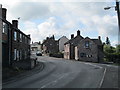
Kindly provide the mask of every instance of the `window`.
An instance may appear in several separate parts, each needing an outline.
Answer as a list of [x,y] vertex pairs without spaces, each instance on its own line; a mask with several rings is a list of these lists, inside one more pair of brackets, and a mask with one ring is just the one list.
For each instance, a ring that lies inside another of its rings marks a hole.
[[19,50],[17,50],[17,59],[19,62]]
[[3,29],[2,33],[3,33],[7,34],[8,30],[8,25],[7,24],[3,22]]
[[86,57],[86,53],[80,53],[81,58],[82,57]]
[[20,50],[20,60],[22,60],[22,50]]
[[14,31],[14,39],[16,42],[17,38],[17,33],[18,32]]
[[16,60],[16,57],[17,49],[14,49],[14,60]]
[[22,34],[20,34],[20,42],[22,42]]
[[89,41],[86,41],[85,44],[85,48],[89,48],[90,45]]

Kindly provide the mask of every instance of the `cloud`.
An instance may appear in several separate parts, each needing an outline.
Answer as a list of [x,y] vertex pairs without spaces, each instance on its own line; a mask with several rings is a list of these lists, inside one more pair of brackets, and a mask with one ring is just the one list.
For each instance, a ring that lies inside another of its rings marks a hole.
[[[94,2],[96,1],[90,2],[80,1],[80,2],[77,0],[74,2],[70,0],[66,0],[68,1],[66,2],[62,0],[56,0],[58,1],[53,0],[50,2],[41,2],[37,0],[33,0],[31,1],[21,2],[17,3],[17,2],[12,4],[12,7],[7,1],[8,9],[8,19],[11,20],[16,18],[21,17],[21,23],[23,23],[25,25],[21,28],[23,28],[24,32],[28,34],[29,33],[31,34],[32,40],[36,41],[38,40],[42,40],[48,36],[54,34],[58,38],[60,38],[60,36],[65,35],[68,37],[69,37],[71,33],[76,33],[77,29],[81,30],[86,36],[86,32],[88,32],[93,33],[96,37],[99,35],[103,36],[104,37],[109,36],[113,38],[117,35],[117,18],[116,13],[113,9],[106,11],[105,12],[104,7],[108,6],[112,6],[115,4],[112,2],[106,2],[108,3],[102,2]],[[88,36],[92,36],[88,33],[87,37]],[[36,22],[37,20],[37,24]]]

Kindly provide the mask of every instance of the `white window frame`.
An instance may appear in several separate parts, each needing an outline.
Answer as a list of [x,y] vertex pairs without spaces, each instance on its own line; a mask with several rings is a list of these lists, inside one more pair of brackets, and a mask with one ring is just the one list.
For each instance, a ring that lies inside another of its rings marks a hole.
[[17,33],[18,32],[14,31],[14,39],[16,42],[17,38]]
[[8,26],[4,21],[3,24],[3,28],[2,33],[7,34],[8,30]]
[[17,49],[14,49],[14,60],[18,59],[17,58],[16,55],[17,57]]
[[20,42],[22,42],[22,34],[20,32]]
[[17,50],[17,61],[19,61],[19,50]]

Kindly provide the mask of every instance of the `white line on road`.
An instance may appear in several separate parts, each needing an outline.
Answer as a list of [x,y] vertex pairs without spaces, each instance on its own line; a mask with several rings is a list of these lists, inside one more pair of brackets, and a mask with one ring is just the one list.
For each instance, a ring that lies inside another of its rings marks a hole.
[[103,83],[106,71],[106,68],[105,68],[103,76],[99,86],[100,89]]
[[84,63],[95,67],[102,68],[103,68],[103,67],[91,64],[92,63]]
[[66,76],[70,74],[68,73],[67,73],[63,75],[57,79],[51,82],[47,83],[47,84],[42,86],[41,88],[46,88],[48,86],[52,85],[56,83],[61,79]]
[[[103,76],[100,82],[99,88],[101,88],[101,87],[103,83],[106,72],[106,67],[104,70]],[[97,67],[102,68],[103,68],[103,67],[91,64],[92,63],[84,63],[86,64]]]

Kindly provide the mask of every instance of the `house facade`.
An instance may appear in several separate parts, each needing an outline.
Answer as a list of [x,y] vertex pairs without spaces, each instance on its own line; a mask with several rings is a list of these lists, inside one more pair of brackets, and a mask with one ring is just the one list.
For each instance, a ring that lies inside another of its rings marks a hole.
[[2,8],[2,63],[3,67],[14,66],[15,64],[15,63],[25,60],[30,59],[30,39],[31,41],[30,35],[27,35],[23,33],[23,32],[18,29],[18,22],[17,20],[13,20],[12,23],[12,25],[8,20],[7,22],[6,17],[7,10],[6,8]]
[[83,61],[98,62],[102,62],[102,60],[104,56],[103,50],[103,46],[100,35],[98,38],[99,39],[91,39],[88,37],[84,38],[80,35],[80,31],[78,29],[77,34],[77,35],[75,38],[73,34],[71,35],[71,39],[67,42],[64,44],[64,50],[65,50],[64,54],[64,58],[67,59],[73,59]]
[[31,44],[31,51],[33,52],[37,52],[38,51],[42,52],[42,50],[40,42],[35,42]]
[[71,36],[71,39],[64,44],[64,58],[67,59],[75,59],[75,46],[79,45],[77,44],[84,38],[80,35],[80,31],[78,29],[77,34],[77,36],[75,38],[73,33]]
[[64,45],[69,39],[65,36],[63,36],[58,40],[59,44],[59,52],[64,52]]
[[75,59],[78,60],[83,61],[98,62],[102,62],[103,56],[104,56],[103,51],[103,47],[100,37],[98,38],[100,39],[91,39],[88,37],[87,37],[82,40],[81,41],[75,48]]
[[58,40],[55,40],[54,35],[51,37],[47,37],[46,40],[44,40],[42,44],[43,54],[46,54],[55,53],[59,52],[59,45]]

